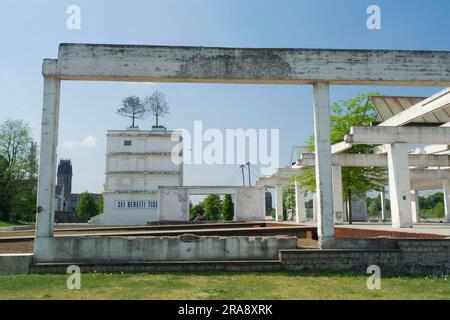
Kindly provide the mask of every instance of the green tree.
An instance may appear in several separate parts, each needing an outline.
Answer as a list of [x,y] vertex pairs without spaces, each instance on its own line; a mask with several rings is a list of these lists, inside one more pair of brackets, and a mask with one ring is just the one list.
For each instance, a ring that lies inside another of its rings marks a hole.
[[22,180],[17,184],[15,189],[16,191],[12,198],[11,215],[11,219],[15,221],[32,222],[35,220],[36,211],[37,203],[37,186],[37,177]]
[[445,212],[444,203],[442,202],[438,202],[432,210],[432,216],[438,218],[443,218],[445,216]]
[[217,195],[208,195],[203,202],[205,213],[205,219],[208,220],[216,221],[221,219],[222,203],[221,198]]
[[205,211],[204,208],[203,202],[201,202],[195,205],[190,204],[190,220],[192,221],[196,219],[198,214],[203,215]]
[[99,214],[105,213],[104,212],[104,200],[103,196],[100,196],[97,200],[97,206]]
[[[377,112],[369,97],[379,95],[379,93],[372,92],[367,94],[360,94],[352,99],[340,101],[332,104],[331,109],[330,123],[331,131],[331,143],[334,144],[343,141],[345,136],[349,134],[351,126],[370,126],[372,122],[376,122]],[[373,167],[342,167],[342,182],[344,198],[349,206],[348,219],[350,223],[352,222],[351,201],[356,197],[364,196],[369,191],[374,190],[378,190],[387,183],[387,174],[385,168]],[[314,191],[316,187],[315,182],[315,173],[314,169],[307,169],[300,175],[296,177],[304,187],[306,191]],[[375,152],[376,145],[355,145],[345,153],[358,153],[371,154]],[[314,135],[311,135],[307,142],[307,147],[310,152],[314,152]]]
[[36,141],[32,141],[30,146],[29,151],[27,158],[27,172],[28,178],[36,178],[38,173],[38,149]]
[[234,217],[234,206],[231,195],[230,194],[226,194],[223,201],[222,214],[223,219],[226,221],[232,221]]
[[282,196],[283,202],[283,220],[285,221],[290,220],[290,218],[294,216],[296,212],[296,206],[295,189],[291,187],[287,188],[285,188],[284,187]]
[[89,218],[99,214],[99,210],[98,207],[97,202],[93,196],[88,192],[85,192],[81,194],[79,203],[78,204],[76,210],[76,214],[80,217],[85,218]]
[[[24,191],[28,192],[34,190],[34,186],[29,183],[24,183],[24,180],[31,179],[36,175],[36,171],[30,176],[30,166],[31,152],[35,153],[30,146],[33,142],[31,130],[28,124],[22,120],[16,120],[6,119],[0,126],[0,202],[0,219],[6,221],[10,220],[12,211],[14,211],[14,201],[15,197],[21,197],[21,192]],[[27,189],[23,189],[24,185],[31,186]]]
[[135,122],[136,119],[141,119],[145,118],[145,117],[148,112],[144,105],[139,97],[135,96],[130,96],[122,99],[122,106],[117,109],[116,113],[124,117],[132,118],[132,123],[131,127],[136,129]]
[[10,173],[8,169],[9,165],[5,157],[0,156],[0,220],[7,221],[9,220],[12,206],[12,200],[14,193],[12,180],[10,176]]

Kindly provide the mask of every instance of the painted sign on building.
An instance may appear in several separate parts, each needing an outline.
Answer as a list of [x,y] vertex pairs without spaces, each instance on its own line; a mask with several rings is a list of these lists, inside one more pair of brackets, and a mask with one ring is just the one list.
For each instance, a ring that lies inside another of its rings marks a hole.
[[145,209],[156,210],[158,205],[158,201],[154,200],[145,201],[139,200],[116,200],[115,203],[115,209]]

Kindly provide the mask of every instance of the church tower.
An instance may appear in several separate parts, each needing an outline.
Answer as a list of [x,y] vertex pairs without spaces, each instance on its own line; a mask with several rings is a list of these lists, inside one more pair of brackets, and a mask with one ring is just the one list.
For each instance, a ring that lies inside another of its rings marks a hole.
[[67,200],[68,196],[72,193],[72,167],[71,160],[69,159],[61,159],[58,166],[57,175],[57,185],[63,185],[64,187],[64,195]]

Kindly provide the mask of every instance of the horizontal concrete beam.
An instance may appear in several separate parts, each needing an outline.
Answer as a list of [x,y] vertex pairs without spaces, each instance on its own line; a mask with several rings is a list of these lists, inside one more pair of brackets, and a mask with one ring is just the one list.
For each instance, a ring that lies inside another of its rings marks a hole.
[[449,178],[449,170],[429,169],[419,169],[417,170],[411,170],[411,179],[414,180],[438,180],[445,179]]
[[446,89],[428,98],[383,122],[378,126],[391,126],[393,127],[406,125],[421,117],[431,114],[449,106],[450,106],[450,88],[446,88]]
[[230,194],[234,194],[238,192],[238,190],[257,189],[261,189],[264,187],[258,186],[245,187],[233,186],[172,186],[159,186],[157,190],[186,190],[189,195],[208,195],[212,194],[221,195]]
[[415,153],[422,154],[448,154],[449,152],[449,145],[429,145],[425,146],[419,147],[414,150]]
[[341,142],[336,144],[335,144],[331,146],[331,150],[332,154],[335,154],[343,152],[351,148],[352,148],[353,145],[345,142]]
[[450,86],[450,52],[438,51],[409,51],[318,49],[269,49],[160,46],[83,44],[61,44],[59,48],[58,60],[44,59],[43,72],[44,76],[54,76],[63,80],[91,80],[169,82],[265,83],[290,83],[307,84],[317,82],[328,82],[332,84],[356,84]]
[[[387,154],[334,154],[332,160],[332,164],[347,167],[387,167]],[[450,155],[440,155],[418,154],[411,154],[409,157],[409,166],[436,167],[450,167]],[[301,167],[315,167],[315,159],[314,154],[310,153],[300,154],[300,156],[297,165]]]
[[449,179],[450,175],[449,174],[449,170],[411,170],[410,174],[411,178],[411,188],[414,190],[420,190],[441,189],[443,186],[443,180]]
[[450,128],[437,127],[352,127],[349,135],[346,136],[344,140],[346,143],[357,144],[387,144],[398,143],[421,144],[450,144]]

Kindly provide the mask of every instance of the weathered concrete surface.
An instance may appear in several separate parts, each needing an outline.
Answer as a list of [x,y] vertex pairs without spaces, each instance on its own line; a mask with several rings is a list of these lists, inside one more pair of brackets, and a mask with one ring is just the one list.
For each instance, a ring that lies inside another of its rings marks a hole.
[[54,77],[44,77],[43,109],[41,127],[41,136],[39,170],[39,176],[37,196],[38,208],[36,218],[36,237],[48,237],[53,235],[53,226],[55,206],[55,192],[56,168],[58,138],[60,90],[60,80]]
[[322,248],[326,247],[328,241],[334,239],[334,225],[333,202],[332,175],[331,147],[330,132],[330,113],[329,90],[329,84],[325,83],[316,83],[313,88],[314,120],[315,151],[315,161],[316,183],[317,209],[319,214],[317,214],[317,225],[320,244]]
[[386,144],[397,143],[420,144],[432,144],[441,145],[450,143],[450,128],[446,127],[352,127],[350,130],[350,134],[345,137],[345,142],[352,144]]
[[283,185],[276,185],[275,188],[275,219],[278,223],[279,222],[283,221],[283,208],[284,208],[282,195],[283,193]]
[[236,192],[235,199],[235,211],[234,221],[263,221],[266,219],[265,210],[265,189],[260,187],[239,187]]
[[129,263],[159,261],[215,261],[238,260],[272,260],[277,259],[279,250],[297,248],[297,237],[200,237],[192,235],[183,235],[176,237],[61,237],[42,239],[36,244],[42,247],[38,249],[40,254],[34,256],[34,263],[48,262],[99,263]]
[[305,195],[305,190],[300,186],[300,182],[296,179],[294,183],[295,187],[295,197],[296,201],[295,205],[296,209],[296,221],[297,223],[301,223],[306,222],[307,218],[306,214]]
[[[332,161],[333,166],[356,167],[387,167],[388,163],[387,154],[333,154]],[[409,154],[408,161],[409,166],[420,167],[450,167],[450,155],[420,154]],[[302,153],[297,162],[297,166],[302,167],[315,167],[315,157],[313,153]]]
[[189,194],[187,188],[174,188],[160,187],[158,191],[158,201],[157,220],[162,221],[189,221]]
[[[44,59],[42,73],[44,77],[44,95],[39,186],[38,193],[37,244],[42,237],[44,243],[53,236],[54,187],[56,164],[56,150],[58,139],[59,97],[60,80],[81,80],[171,82],[275,83],[283,83],[314,84],[315,100],[315,126],[317,158],[318,172],[318,211],[320,236],[324,238],[333,236],[333,204],[331,182],[331,147],[329,141],[329,105],[328,88],[330,84],[411,85],[444,86],[450,85],[450,52],[412,51],[303,49],[251,49],[188,47],[111,45],[87,44],[61,44],[59,50],[58,59]],[[44,246],[36,245],[38,251]]]
[[208,194],[224,195],[228,194],[232,195],[234,206],[234,221],[261,221],[265,220],[265,188],[260,186],[249,187],[193,186],[186,186],[182,187],[159,187],[158,196],[159,207],[158,208],[158,221],[189,221],[189,199],[190,195],[210,195]]
[[411,228],[413,225],[412,221],[411,196],[410,192],[411,188],[410,170],[408,165],[408,145],[404,143],[396,143],[387,146],[388,152],[388,161],[389,183],[391,210],[392,224],[393,228]]
[[32,261],[33,254],[0,254],[0,275],[24,274],[28,274],[29,272]]
[[197,47],[185,47],[95,44],[61,44],[59,48],[58,60],[44,60],[43,75],[53,75],[65,80],[105,80],[163,82],[167,81],[178,82],[224,82],[247,83],[302,83],[327,82],[334,84],[361,84],[450,86],[450,52],[416,51],[363,50],[307,49],[256,49]]
[[334,217],[335,221],[343,222],[344,218],[344,203],[342,185],[342,167],[338,165],[333,165],[332,169],[333,179],[333,203]]

